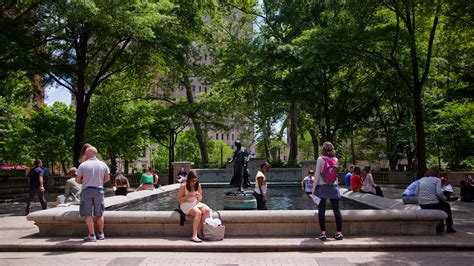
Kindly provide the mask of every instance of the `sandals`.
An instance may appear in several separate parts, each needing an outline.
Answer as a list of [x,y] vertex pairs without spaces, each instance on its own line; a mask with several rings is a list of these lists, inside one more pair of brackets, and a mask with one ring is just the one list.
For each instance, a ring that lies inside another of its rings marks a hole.
[[343,240],[343,238],[344,238],[342,234],[338,233],[337,232],[334,236],[334,239],[337,240]]
[[203,241],[197,237],[192,237],[191,240],[193,242],[200,243]]

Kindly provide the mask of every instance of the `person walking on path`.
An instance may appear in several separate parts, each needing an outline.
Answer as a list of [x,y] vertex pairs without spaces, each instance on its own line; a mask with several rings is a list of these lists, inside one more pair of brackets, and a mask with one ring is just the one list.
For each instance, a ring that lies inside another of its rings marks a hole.
[[[453,227],[453,221],[451,211],[450,204],[446,202],[446,198],[441,190],[441,183],[439,171],[436,167],[434,167],[427,170],[423,178],[419,180],[420,182],[416,190],[416,193],[420,207],[423,209],[437,209],[442,210],[448,214],[447,220],[446,218],[447,233],[453,233],[457,231]],[[444,232],[444,222],[442,219],[438,225],[437,224],[436,231],[437,233]]]
[[257,210],[268,210],[267,205],[266,207],[267,199],[267,181],[265,175],[269,170],[270,168],[270,164],[266,161],[265,161],[261,164],[259,172],[257,172],[255,186],[253,193],[253,195],[256,199],[257,203]]
[[[342,229],[342,216],[339,207],[340,195],[338,187],[337,172],[330,174],[330,169],[336,170],[338,160],[336,156],[336,152],[333,144],[329,142],[325,142],[322,147],[321,151],[321,155],[317,160],[315,171],[316,172],[316,176],[313,188],[312,194],[318,196],[321,200],[318,206],[318,216],[321,232],[319,239],[325,242],[326,238],[325,220],[326,204],[326,199],[330,200],[336,223],[336,233],[333,237],[337,240],[343,240]],[[335,179],[332,175],[336,175]]]
[[[88,234],[83,240],[89,242],[94,242],[98,239],[103,241],[105,239],[104,230],[104,219],[103,214],[105,209],[104,198],[104,184],[110,180],[110,171],[107,165],[96,158],[97,152],[96,148],[91,146],[85,150],[84,162],[80,164],[77,170],[76,182],[82,185],[83,189],[82,189],[80,205],[80,216],[85,218]],[[93,217],[96,217],[96,221],[99,231],[96,237],[95,233]]]
[[25,212],[26,217],[30,213],[31,209],[31,202],[36,194],[37,194],[42,207],[42,209],[47,209],[47,204],[46,200],[44,196],[44,192],[45,190],[44,185],[42,161],[38,159],[34,161],[35,167],[29,171],[28,176],[28,182],[30,191],[29,192],[29,196],[26,207]]

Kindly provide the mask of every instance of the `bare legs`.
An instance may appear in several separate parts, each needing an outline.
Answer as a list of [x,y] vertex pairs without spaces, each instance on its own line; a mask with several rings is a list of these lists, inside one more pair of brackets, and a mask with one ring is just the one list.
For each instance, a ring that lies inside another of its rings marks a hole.
[[[85,220],[86,222],[88,232],[90,235],[94,235],[95,234],[94,225],[94,221],[92,216],[87,216]],[[99,216],[95,218],[98,226],[99,232],[104,232],[104,216]]]
[[193,216],[192,238],[193,241],[198,240],[198,234],[201,233],[204,221],[208,218],[210,217],[210,209],[208,206],[204,206],[199,208],[198,207],[194,207],[189,213],[190,216]]

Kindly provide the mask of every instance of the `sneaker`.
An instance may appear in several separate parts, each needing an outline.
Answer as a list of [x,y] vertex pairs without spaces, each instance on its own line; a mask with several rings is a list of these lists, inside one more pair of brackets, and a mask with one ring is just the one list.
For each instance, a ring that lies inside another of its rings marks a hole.
[[87,242],[96,242],[96,240],[97,240],[95,235],[86,235],[88,236],[84,237],[84,241]]
[[343,240],[343,235],[339,233],[337,233],[334,235],[334,239],[337,240]]
[[319,238],[321,241],[325,241],[327,238],[328,237],[324,234],[321,234]]
[[448,233],[454,233],[457,231],[453,228],[449,228],[445,231]]
[[103,232],[99,232],[97,235],[97,239],[100,240],[105,240],[105,236]]

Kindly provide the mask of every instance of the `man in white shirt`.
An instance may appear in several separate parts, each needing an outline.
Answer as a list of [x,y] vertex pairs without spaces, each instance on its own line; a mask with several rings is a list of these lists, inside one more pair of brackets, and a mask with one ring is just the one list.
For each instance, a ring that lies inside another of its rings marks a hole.
[[[84,241],[89,242],[94,242],[98,239],[103,241],[105,239],[104,232],[104,219],[103,214],[105,209],[104,198],[104,188],[103,184],[110,180],[110,170],[106,164],[96,158],[97,152],[96,147],[90,147],[86,149],[85,156],[85,161],[81,163],[77,170],[76,182],[82,184],[82,188],[80,208],[80,213],[81,217],[85,217],[88,232],[88,236],[84,237]],[[93,217],[96,217],[96,219],[99,231],[96,237],[94,229],[94,222]]]
[[[419,180],[420,181],[418,186],[416,189],[416,194],[419,204],[422,209],[437,209],[442,210],[446,212],[448,216],[446,220],[447,233],[453,233],[457,231],[453,227],[453,222],[450,205],[446,202],[446,198],[441,190],[441,183],[439,171],[436,167],[434,167],[427,170],[424,177]],[[444,222],[445,221],[441,220],[436,229],[437,233],[444,232]]]

